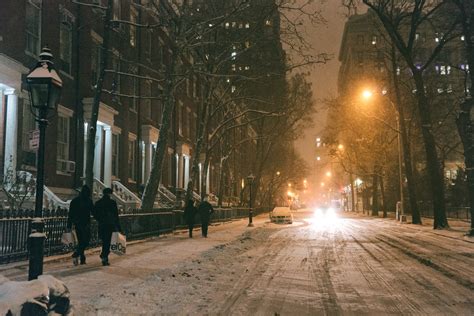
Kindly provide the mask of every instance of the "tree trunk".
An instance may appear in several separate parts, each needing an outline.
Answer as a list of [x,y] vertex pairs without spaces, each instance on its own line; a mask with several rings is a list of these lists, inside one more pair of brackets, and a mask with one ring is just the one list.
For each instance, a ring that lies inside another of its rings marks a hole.
[[171,61],[166,73],[165,94],[165,103],[159,136],[155,152],[153,159],[151,171],[144,190],[141,209],[145,210],[149,210],[153,209],[155,200],[162,174],[162,167],[165,154],[167,148],[169,131],[171,123],[172,115],[174,109],[175,103],[174,95],[175,77],[174,75],[176,62],[175,58],[171,58]]
[[385,193],[384,180],[382,176],[381,175],[379,179],[380,183],[380,187],[382,203],[383,217],[386,218],[387,218],[386,198]]
[[[187,187],[186,196],[186,200],[192,199],[193,193],[193,183],[199,183],[199,167],[200,157],[202,149],[205,144],[207,140],[206,136],[207,134],[207,125],[209,118],[208,110],[209,108],[208,102],[202,102],[202,108],[200,114],[197,118],[197,124],[198,128],[196,142],[195,150],[194,150],[192,166],[191,183],[188,183]],[[210,90],[209,85],[206,80],[206,90]],[[203,184],[201,182],[201,188],[204,188]],[[201,194],[202,197],[202,191]]]
[[469,89],[470,93],[461,105],[460,113],[456,121],[460,137],[463,144],[467,178],[468,186],[469,202],[471,221],[471,228],[469,234],[470,236],[474,236],[474,125],[471,118],[473,116],[474,102],[472,95],[474,91],[474,28],[473,24],[474,20],[474,6],[471,0],[466,0],[464,1],[456,1],[455,3],[459,8],[462,18],[461,22],[463,33],[465,38],[464,40],[469,69],[471,69],[468,74],[469,78],[469,84],[465,87]]
[[469,203],[470,212],[471,220],[471,228],[469,234],[470,236],[474,236],[474,125],[470,117],[472,110],[474,107],[474,99],[468,97],[461,105],[461,110],[459,115],[456,121],[458,130],[461,140],[463,144],[467,178],[468,185]]
[[99,109],[102,92],[105,77],[105,73],[108,63],[108,57],[110,37],[111,22],[114,0],[107,0],[107,9],[105,10],[104,21],[103,41],[100,54],[101,60],[99,67],[98,76],[95,86],[95,91],[91,114],[90,123],[88,133],[86,157],[85,183],[91,188],[93,188],[94,175],[93,172],[95,149],[95,143],[97,127],[97,122],[99,113]]
[[378,217],[379,208],[378,193],[378,177],[379,179],[378,172],[378,167],[374,165],[374,172],[372,178],[372,206],[371,210],[372,210],[371,214],[372,216],[376,216]]
[[[412,163],[411,154],[405,121],[404,108],[401,100],[399,84],[398,78],[396,72],[397,66],[395,48],[392,44],[391,56],[392,62],[392,80],[396,97],[395,106],[398,113],[398,126],[401,139],[401,147],[406,179],[407,179],[407,187],[410,209],[412,216],[412,224],[422,224],[420,212],[418,208]],[[399,188],[403,191],[403,183]],[[403,195],[403,192],[399,193]]]
[[351,211],[355,212],[356,210],[355,194],[354,189],[354,185],[353,174],[351,173],[349,173],[350,184],[351,192]]
[[434,215],[434,229],[441,229],[449,227],[446,216],[444,193],[444,180],[441,167],[436,148],[435,140],[432,131],[432,125],[429,104],[424,88],[424,81],[422,77],[422,73],[416,69],[412,69],[417,91],[416,93],[421,126],[422,135],[424,142],[427,164],[428,175],[430,180]]

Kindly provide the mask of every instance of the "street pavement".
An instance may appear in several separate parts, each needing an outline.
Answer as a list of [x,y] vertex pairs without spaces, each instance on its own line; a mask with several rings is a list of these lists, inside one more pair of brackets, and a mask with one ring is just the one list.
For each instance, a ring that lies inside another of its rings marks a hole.
[[[88,265],[75,267],[69,259],[54,258],[45,264],[45,272],[63,280],[70,290],[77,315],[147,315],[151,314],[184,315],[340,315],[474,315],[474,240],[463,236],[463,230],[467,229],[467,223],[451,222],[453,229],[446,231],[434,231],[430,227],[399,223],[392,219],[373,218],[359,214],[341,213],[336,216],[315,215],[311,210],[295,212],[293,225],[270,223],[265,215],[254,219],[255,228],[248,228],[245,219],[210,227],[209,238],[202,238],[198,229],[192,240],[183,232],[129,245],[126,256],[112,256],[110,267],[101,267],[96,250],[89,251]],[[25,279],[26,265],[17,265],[1,268],[0,273],[11,279]]]

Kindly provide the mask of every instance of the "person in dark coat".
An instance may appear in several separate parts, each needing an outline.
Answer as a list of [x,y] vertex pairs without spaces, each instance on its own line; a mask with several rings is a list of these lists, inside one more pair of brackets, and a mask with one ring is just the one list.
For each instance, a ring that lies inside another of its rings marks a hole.
[[78,196],[71,201],[68,217],[67,226],[68,231],[71,231],[73,224],[78,239],[78,243],[72,256],[74,265],[77,265],[80,257],[80,263],[85,265],[86,261],[84,251],[89,244],[90,238],[90,218],[94,206],[91,197],[91,189],[85,184],[81,189],[79,196]]
[[203,237],[207,238],[208,231],[208,227],[210,220],[210,216],[214,211],[212,205],[208,202],[208,198],[206,196],[200,204],[198,210],[201,219],[202,235]]
[[193,238],[192,234],[195,222],[195,216],[197,212],[197,208],[194,205],[194,201],[191,199],[189,199],[186,204],[184,211],[184,218],[188,226],[189,232],[189,238]]
[[100,257],[104,266],[109,265],[108,256],[110,252],[110,249],[112,233],[121,230],[118,214],[118,210],[117,205],[115,201],[111,199],[112,189],[110,188],[105,188],[103,191],[103,197],[95,203],[93,216],[98,222],[99,232],[99,236],[102,241],[102,251]]

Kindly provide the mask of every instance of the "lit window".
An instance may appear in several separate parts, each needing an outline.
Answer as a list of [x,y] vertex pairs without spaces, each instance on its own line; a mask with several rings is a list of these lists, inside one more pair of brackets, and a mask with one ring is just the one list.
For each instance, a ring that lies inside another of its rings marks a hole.
[[209,27],[212,28],[213,26],[213,24],[211,23],[209,23]]
[[234,93],[236,90],[236,86],[232,86],[231,88],[231,92]]
[[465,40],[465,36],[463,34],[461,37],[461,41],[464,41]]
[[250,27],[250,23],[246,23],[245,26],[246,29],[249,29]]
[[225,28],[228,29],[230,27],[230,23],[228,22],[225,23]]
[[113,5],[113,20],[120,20],[121,16],[121,1],[117,0],[114,0]]
[[250,66],[245,66],[245,70],[250,70]]
[[232,28],[234,28],[238,25],[237,24],[234,20],[234,22],[232,22]]
[[232,60],[235,60],[237,55],[237,51],[236,53],[235,51],[231,53]]
[[232,64],[232,71],[234,71],[235,73],[236,69],[236,65],[234,64]]
[[271,26],[272,25],[272,21],[270,20],[266,20],[265,23],[266,26]]
[[448,84],[447,88],[446,89],[447,94],[448,93],[452,93],[453,91],[452,84]]
[[377,41],[377,36],[373,35],[375,36],[372,36],[372,45],[376,45]]
[[420,35],[421,34],[417,33],[415,35],[415,40],[419,40],[420,39]]
[[246,48],[250,48],[250,41],[246,41],[245,44],[245,46]]
[[129,28],[130,33],[129,38],[130,36],[130,45],[134,47],[135,47],[137,38],[137,26],[132,24],[136,24],[138,20],[137,18],[138,16],[137,12],[134,7],[131,6],[130,9],[130,22],[132,23],[130,26],[130,30]]
[[26,17],[25,15],[26,23],[26,50],[31,53],[37,55],[39,54],[40,48],[41,22],[41,8],[42,0],[28,0],[26,3]]
[[444,92],[445,91],[441,88],[438,88],[437,90],[438,94],[440,94]]
[[401,72],[400,67],[397,67],[396,70],[396,74],[399,75],[400,75]]

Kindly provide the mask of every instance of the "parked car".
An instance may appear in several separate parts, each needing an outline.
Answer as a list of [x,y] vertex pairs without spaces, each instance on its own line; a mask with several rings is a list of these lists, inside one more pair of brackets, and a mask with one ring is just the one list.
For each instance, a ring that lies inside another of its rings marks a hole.
[[270,211],[270,221],[274,223],[287,223],[292,224],[293,220],[293,215],[289,207],[275,207],[271,213]]

